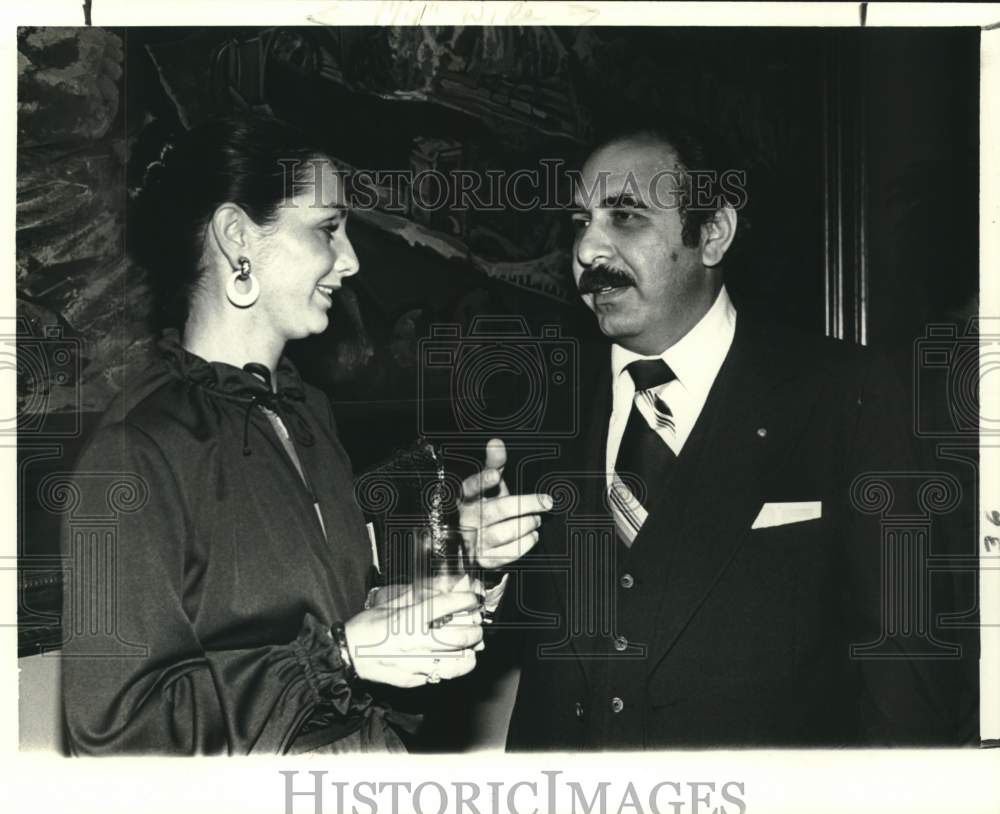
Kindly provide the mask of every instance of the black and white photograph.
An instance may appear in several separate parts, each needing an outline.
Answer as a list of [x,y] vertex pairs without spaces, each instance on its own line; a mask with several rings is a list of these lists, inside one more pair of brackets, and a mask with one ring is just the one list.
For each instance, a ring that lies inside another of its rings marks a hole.
[[[844,23],[807,24],[793,14],[739,26],[726,4],[388,3],[286,4],[287,14],[191,12],[120,23],[95,0],[59,24],[9,26],[16,48],[16,124],[11,125],[13,288],[4,337],[17,418],[6,423],[11,512],[4,569],[11,587],[15,760],[38,760],[46,773],[116,777],[122,766],[166,766],[175,774],[256,767],[261,791],[231,809],[294,812],[769,812],[791,804],[739,770],[759,757],[783,776],[853,761],[873,784],[915,775],[932,796],[849,798],[828,810],[935,810],[994,811],[1000,720],[1000,469],[996,457],[1000,315],[986,252],[996,250],[995,137],[986,81],[999,54],[987,14],[920,15],[912,25],[880,4],[838,4]],[[94,797],[61,790],[61,804],[89,811]],[[193,809],[231,810],[223,791]],[[280,759],[221,763],[208,756]]]

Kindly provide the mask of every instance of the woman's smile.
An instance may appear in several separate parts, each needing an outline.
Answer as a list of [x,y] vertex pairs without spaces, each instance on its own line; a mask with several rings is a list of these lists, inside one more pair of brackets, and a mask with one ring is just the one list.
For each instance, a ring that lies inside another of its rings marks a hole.
[[320,284],[316,286],[316,290],[328,305],[332,305],[333,299],[333,292],[340,288],[337,286],[326,284]]

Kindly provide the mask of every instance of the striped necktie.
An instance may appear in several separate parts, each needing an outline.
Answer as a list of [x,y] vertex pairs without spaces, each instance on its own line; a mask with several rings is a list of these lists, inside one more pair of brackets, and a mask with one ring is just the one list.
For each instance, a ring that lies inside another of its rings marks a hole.
[[[674,419],[669,407],[659,396],[660,389],[676,377],[668,365],[660,359],[632,361],[626,368],[635,385],[635,395],[615,465],[615,475],[609,491],[609,499],[619,535],[626,545],[631,546],[649,513],[643,504],[657,484],[665,478],[676,457],[658,433],[658,429],[674,429]],[[641,406],[645,401],[647,412],[644,416]]]

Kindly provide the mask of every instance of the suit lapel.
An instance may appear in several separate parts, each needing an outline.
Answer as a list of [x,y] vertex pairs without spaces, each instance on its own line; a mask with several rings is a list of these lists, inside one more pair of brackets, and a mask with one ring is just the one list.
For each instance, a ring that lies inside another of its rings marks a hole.
[[660,488],[650,505],[655,506],[634,545],[643,546],[642,559],[648,559],[653,584],[663,586],[649,610],[654,621],[650,653],[651,671],[669,650],[725,568],[747,538],[755,516],[763,502],[766,477],[788,431],[796,423],[781,400],[778,386],[796,372],[782,365],[773,348],[766,349],[738,319],[736,337],[694,429],[678,461],[669,483]]
[[[649,496],[650,515],[633,544],[634,566],[642,570],[649,584],[660,586],[642,614],[653,620],[650,648],[650,671],[662,660],[747,537],[754,518],[763,503],[766,476],[804,420],[801,407],[783,399],[781,386],[800,373],[799,363],[783,348],[771,343],[743,319],[738,319],[733,343],[696,424],[670,476]],[[609,522],[609,516],[604,497],[607,432],[612,400],[609,347],[588,357],[598,361],[587,380],[596,382],[591,399],[580,406],[584,421],[579,439],[567,445],[567,453],[560,467],[578,486],[580,499],[569,520]],[[567,515],[552,518],[547,556],[566,557],[568,540]],[[560,569],[552,569],[554,588],[567,621],[567,583]],[[579,658],[584,674],[589,677],[594,660]],[[590,645],[589,639],[571,640],[573,648],[580,656],[580,645]]]
[[[608,424],[612,403],[610,364],[610,346],[602,343],[600,347],[591,349],[584,357],[587,363],[581,381],[595,383],[579,392],[581,423],[579,436],[565,443],[566,455],[560,460],[559,471],[578,496],[576,504],[571,510],[558,515],[549,522],[546,537],[549,545],[544,555],[573,569],[580,566],[574,560],[569,538],[571,524],[584,524],[591,528],[595,523],[608,523],[604,493]],[[580,585],[573,572],[557,566],[549,570],[566,626],[569,631],[571,619],[569,608],[573,605],[580,608],[580,597],[574,597],[574,603],[569,602],[566,589],[572,584]],[[578,656],[577,660],[586,677],[594,660],[581,657],[581,649],[592,645],[592,639],[570,635],[570,645]]]

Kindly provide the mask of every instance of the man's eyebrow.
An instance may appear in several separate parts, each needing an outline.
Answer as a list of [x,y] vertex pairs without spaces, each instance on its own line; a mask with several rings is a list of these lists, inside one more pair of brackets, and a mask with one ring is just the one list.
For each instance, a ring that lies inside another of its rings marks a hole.
[[649,207],[643,202],[639,200],[632,194],[628,192],[621,192],[614,195],[607,196],[600,201],[597,208],[624,208],[645,209]]

